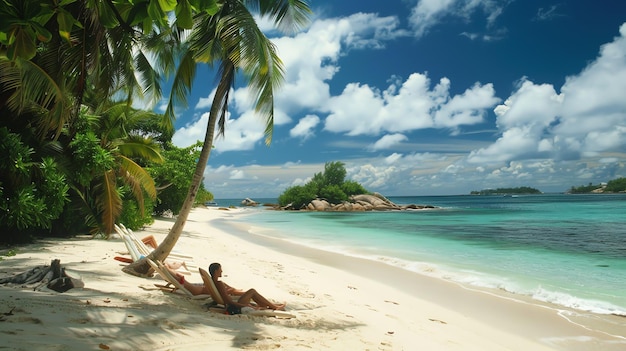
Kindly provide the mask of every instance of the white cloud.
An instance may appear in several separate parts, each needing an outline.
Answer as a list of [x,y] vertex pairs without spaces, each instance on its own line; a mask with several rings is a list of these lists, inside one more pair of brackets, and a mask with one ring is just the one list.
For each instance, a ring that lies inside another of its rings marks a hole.
[[250,111],[245,113],[234,120],[230,118],[226,121],[224,137],[218,137],[216,134],[216,138],[214,141],[215,151],[220,152],[230,151],[251,150],[258,144],[262,144],[265,137],[264,132],[265,127],[262,121],[254,112]]
[[284,37],[273,39],[286,70],[285,83],[276,96],[276,106],[287,115],[293,115],[305,109],[311,109],[323,111],[330,96],[330,91],[327,81],[331,80],[340,69],[338,62],[340,57],[349,50],[362,49],[375,49],[384,48],[386,42],[407,34],[399,28],[399,20],[395,17],[380,17],[375,14],[368,14],[358,13],[344,18],[322,19],[314,21],[306,31],[293,37]]
[[[511,95],[499,105],[492,84],[476,84],[461,94],[450,95],[451,81],[444,77],[432,83],[426,74],[414,73],[404,80],[393,77],[388,87],[381,89],[357,82],[348,84],[340,95],[331,97],[329,83],[340,69],[339,60],[349,50],[384,47],[386,41],[404,33],[397,28],[397,18],[360,14],[349,17],[315,21],[306,32],[275,40],[287,70],[285,86],[275,96],[277,125],[292,123],[291,117],[298,121],[290,130],[290,136],[301,138],[313,134],[325,113],[324,130],[353,136],[374,135],[379,139],[372,144],[364,138],[336,138],[332,145],[338,148],[347,146],[382,150],[405,143],[411,132],[427,128],[445,128],[457,133],[463,126],[482,124],[486,109],[495,108],[499,137],[492,144],[474,149],[469,155],[457,147],[444,153],[393,153],[365,159],[352,159],[346,163],[349,177],[360,182],[369,189],[389,195],[416,194],[467,194],[467,187],[478,190],[488,187],[534,185],[543,191],[564,191],[563,185],[579,184],[581,179],[610,179],[625,174],[623,147],[626,143],[626,100],[622,97],[626,88],[626,24],[620,30],[621,36],[602,47],[598,58],[579,74],[569,77],[559,91],[551,85],[522,80]],[[207,187],[220,198],[276,196],[289,186],[304,184],[315,173],[323,170],[323,164],[310,164],[296,161],[278,166],[232,165],[206,169],[205,180]],[[231,111],[236,115],[228,121],[226,139],[216,140],[216,151],[247,150],[262,145],[264,124],[250,110],[246,91],[238,88],[232,95]],[[462,18],[495,3],[491,1],[471,1],[455,0],[447,7],[446,2],[420,1],[418,5],[432,3],[431,22],[423,24],[425,33],[447,16]],[[206,127],[206,113],[176,132],[174,140],[178,146],[190,145],[204,138]],[[486,20],[495,22],[498,12]]]
[[289,133],[292,138],[299,138],[303,140],[309,139],[315,135],[314,132],[315,127],[320,123],[320,118],[315,115],[307,115],[299,121],[297,125],[291,129]]
[[195,107],[196,110],[201,110],[210,109],[214,96],[215,90],[213,90],[209,96],[205,98],[200,98],[198,102]]
[[[478,12],[482,10],[488,27],[493,26],[498,17],[503,13],[504,8],[511,1],[485,0],[418,0],[417,4],[412,9],[409,18],[409,22],[414,31],[414,35],[419,38],[425,35],[434,27],[438,25],[447,18],[459,18],[467,21]],[[472,39],[475,39],[474,34],[465,34]]]
[[384,136],[378,140],[372,145],[368,148],[374,151],[393,148],[393,147],[409,139],[405,135],[398,133],[395,134],[388,134]]
[[474,163],[497,162],[507,162],[513,160],[544,158],[554,158],[558,160],[574,160],[584,157],[594,156],[603,152],[621,151],[626,143],[626,100],[622,94],[626,89],[626,23],[619,28],[621,36],[601,47],[599,57],[588,65],[580,74],[568,77],[559,95],[551,85],[545,84],[538,85],[526,80],[522,81],[518,88],[505,102],[494,109],[501,135],[492,145],[473,151],[467,159]]
[[198,141],[204,141],[205,137],[206,130],[208,123],[208,113],[205,113],[199,116],[201,118],[193,120],[185,126],[178,129],[173,136],[172,141],[173,144],[179,147],[186,147],[190,146],[194,144]]
[[538,21],[546,21],[565,16],[565,15],[558,12],[558,9],[559,5],[553,5],[548,8],[544,8],[544,7],[539,8],[536,15],[533,19],[533,20]]
[[424,74],[413,73],[401,86],[396,80],[383,93],[366,85],[361,85],[354,83],[347,85],[341,95],[331,98],[329,102],[330,113],[326,120],[325,129],[332,132],[343,133],[350,135],[376,135],[386,132],[399,133],[428,128],[449,128],[454,130],[464,125],[472,125],[482,122],[487,109],[492,107],[499,101],[491,84],[484,85],[476,84],[461,95],[449,96],[450,82],[447,78],[442,78],[437,85],[430,89],[430,79]]
[[233,180],[237,180],[246,179],[247,177],[244,171],[239,169],[237,170],[233,170],[230,172],[230,176],[229,179]]
[[[399,28],[399,21],[397,17],[380,17],[375,14],[358,13],[347,17],[331,19],[322,19],[314,21],[306,31],[290,37],[286,36],[272,39],[276,45],[286,72],[284,85],[275,94],[274,126],[291,123],[291,117],[308,111],[326,111],[330,97],[329,82],[339,70],[338,60],[347,50],[384,48],[386,42],[408,34]],[[264,143],[264,123],[251,112],[252,108],[249,92],[245,87],[231,92],[229,110],[232,114],[226,126],[225,138],[215,140],[216,152],[242,150],[249,150]],[[196,140],[203,140],[206,129],[208,112],[198,119],[177,130],[173,140],[175,145],[182,146],[192,145]],[[311,137],[315,126],[320,122],[318,117],[307,115],[291,130],[292,137]],[[200,98],[194,109],[201,110],[210,108],[214,90],[205,98]],[[269,23],[262,22],[263,27]]]

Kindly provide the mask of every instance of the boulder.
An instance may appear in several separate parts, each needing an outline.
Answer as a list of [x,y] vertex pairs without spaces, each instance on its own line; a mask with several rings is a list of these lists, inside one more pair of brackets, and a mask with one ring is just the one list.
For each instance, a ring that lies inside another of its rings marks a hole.
[[242,206],[258,206],[259,204],[259,203],[249,198],[245,198],[245,199],[241,201]]
[[312,206],[313,210],[318,211],[325,211],[331,208],[330,204],[325,200],[316,199],[312,201],[311,201],[310,205]]
[[[353,212],[374,211],[381,211],[414,210],[436,207],[429,205],[415,205],[415,204],[400,206],[394,203],[379,193],[375,193],[369,194],[354,195],[350,197],[350,201],[344,201],[338,204],[332,204],[324,199],[316,199],[301,207],[300,210],[317,211]],[[282,207],[275,206],[274,209],[291,210],[298,210],[290,204],[289,205]]]

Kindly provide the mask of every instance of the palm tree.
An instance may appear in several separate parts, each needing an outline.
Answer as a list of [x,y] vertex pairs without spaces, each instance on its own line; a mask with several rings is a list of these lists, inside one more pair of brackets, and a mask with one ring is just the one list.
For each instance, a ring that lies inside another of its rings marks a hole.
[[[182,53],[167,114],[173,118],[173,106],[176,102],[185,101],[185,95],[191,88],[191,77],[195,72],[195,61],[207,63],[212,66],[217,63],[219,78],[209,115],[209,120],[202,149],[187,197],[172,228],[165,239],[147,258],[155,260],[164,260],[169,254],[179,238],[195,200],[210,154],[217,126],[219,135],[223,135],[230,91],[239,71],[243,74],[255,99],[255,110],[266,120],[266,145],[271,142],[274,108],[273,101],[275,89],[280,85],[283,79],[283,67],[274,46],[258,27],[250,10],[258,11],[261,16],[269,16],[280,28],[294,30],[307,22],[310,11],[305,1],[299,0],[249,1],[243,0],[219,0],[220,10],[214,15],[202,14],[196,17],[193,29],[186,48]],[[150,268],[144,258],[124,268],[124,272],[140,276],[147,274]]]
[[142,120],[160,118],[155,113],[131,109],[124,102],[115,104],[99,104],[97,109],[91,113],[87,107],[83,107],[77,124],[82,125],[76,134],[71,136],[69,144],[71,167],[69,174],[72,174],[73,188],[85,205],[87,222],[91,224],[95,231],[106,233],[112,233],[114,224],[122,211],[122,198],[120,192],[120,184],[127,186],[143,211],[144,193],[152,198],[156,198],[156,189],[154,181],[145,169],[138,164],[135,160],[143,160],[161,163],[160,145],[150,138],[128,132]]
[[[21,134],[31,130],[38,140],[30,142],[32,146],[47,145],[61,137],[69,145],[77,135],[77,120],[82,111],[96,116],[96,124],[101,130],[112,117],[139,113],[129,109],[132,99],[140,97],[155,101],[160,99],[161,67],[152,66],[150,58],[157,57],[156,63],[169,63],[165,50],[163,55],[148,57],[148,39],[157,36],[167,21],[163,21],[166,12],[157,1],[138,0],[133,3],[93,0],[75,0],[59,2],[47,7],[48,1],[30,0],[2,0],[0,5],[0,113],[3,117],[0,123]],[[96,182],[74,186],[90,216],[102,231],[110,233],[121,206],[117,185],[119,179],[124,179],[141,204],[144,191],[154,197],[154,186],[144,170],[133,161],[137,152],[147,152],[154,157],[154,145],[132,136],[118,128],[116,136],[110,135],[111,129],[96,133],[103,150],[112,154],[111,168],[101,170]],[[125,101],[126,104],[111,106],[111,101]],[[160,7],[145,11],[152,4],[156,4]],[[89,102],[95,102],[89,109],[84,110]]]
[[[122,3],[115,6],[112,1],[81,0],[63,1],[55,6],[45,5],[46,1],[32,0],[3,0],[0,4],[0,32],[0,71],[2,78],[0,85],[0,108],[6,107],[16,116],[28,111],[37,111],[37,116],[34,125],[38,126],[41,137],[46,139],[51,131],[54,137],[58,137],[63,127],[77,116],[83,103],[84,94],[89,90],[97,92],[99,101],[109,102],[114,94],[130,103],[133,98],[148,95],[153,101],[160,99],[160,76],[157,69],[150,65],[141,39],[157,32],[150,31],[144,36],[141,31],[131,27],[126,21],[135,21],[141,23],[142,18],[127,10],[131,5]],[[147,6],[148,1],[137,1],[138,7]]]

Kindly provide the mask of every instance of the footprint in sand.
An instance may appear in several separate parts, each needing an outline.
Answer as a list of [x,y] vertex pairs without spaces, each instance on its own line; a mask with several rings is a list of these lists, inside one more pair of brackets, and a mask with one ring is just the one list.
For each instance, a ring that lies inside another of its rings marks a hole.
[[311,293],[297,291],[295,290],[291,290],[290,289],[289,294],[305,298],[315,298],[315,294]]

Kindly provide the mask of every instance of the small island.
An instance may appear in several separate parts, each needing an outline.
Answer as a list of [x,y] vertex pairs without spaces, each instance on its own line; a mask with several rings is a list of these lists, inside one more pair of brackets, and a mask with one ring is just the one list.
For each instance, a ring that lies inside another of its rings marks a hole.
[[368,191],[359,183],[351,180],[345,180],[346,172],[343,162],[327,162],[325,166],[324,172],[315,174],[309,182],[302,186],[293,186],[286,189],[278,198],[279,205],[273,209],[284,210],[330,211],[343,212],[380,211],[436,208],[429,205],[397,205],[379,193],[372,193]]
[[471,191],[469,195],[522,195],[539,194],[543,193],[537,189],[529,187],[523,186],[524,187],[506,188],[489,189],[485,189],[478,191]]
[[621,177],[610,181],[606,183],[594,184],[590,183],[587,185],[578,186],[578,187],[573,186],[565,193],[572,194],[582,194],[605,193],[621,193],[626,192],[626,178]]

